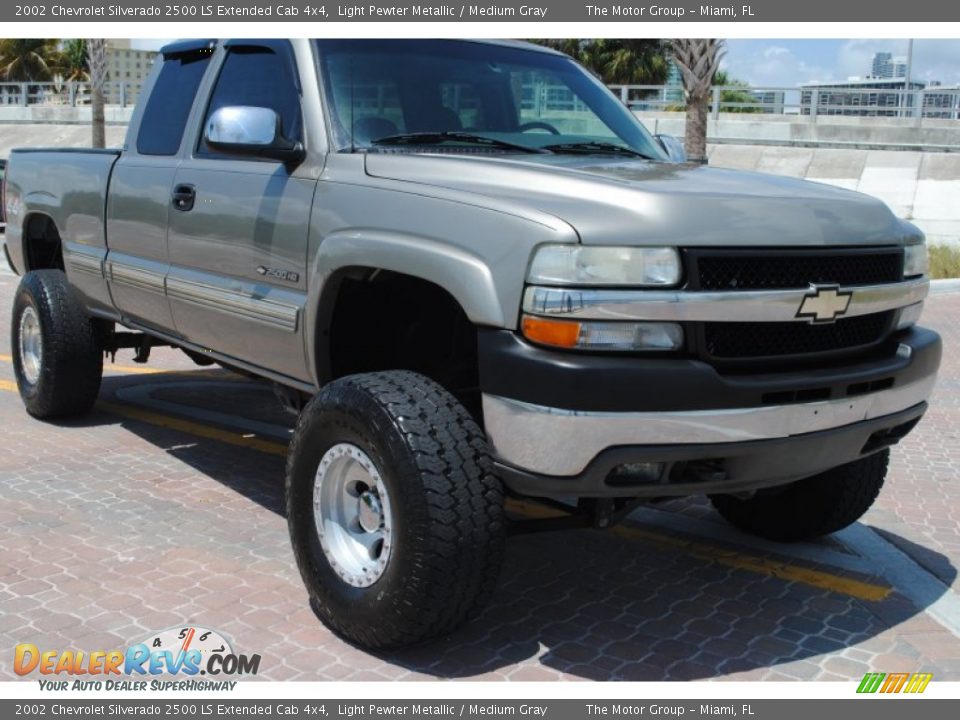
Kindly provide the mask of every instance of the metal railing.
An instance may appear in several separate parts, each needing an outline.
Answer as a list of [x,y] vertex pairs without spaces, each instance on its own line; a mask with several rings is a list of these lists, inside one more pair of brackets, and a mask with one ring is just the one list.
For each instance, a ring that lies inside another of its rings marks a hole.
[[[922,119],[926,118],[960,120],[960,88],[933,86],[908,90],[894,87],[845,87],[839,82],[837,86],[775,87],[717,86],[711,89],[710,113],[715,119],[723,112],[808,116],[814,119],[818,116],[882,117]],[[680,112],[686,110],[686,101],[681,87],[665,85],[611,85],[610,87],[629,108],[640,111]]]
[[[716,119],[721,112],[806,116],[815,121],[817,116],[849,116],[960,120],[960,88],[933,86],[908,90],[894,87],[845,87],[843,82],[835,86],[775,87],[716,86],[711,90],[710,113]],[[90,103],[90,84],[85,82],[0,83],[0,106],[82,106]],[[682,88],[675,85],[611,85],[610,87],[629,108],[640,111],[683,112],[687,106]],[[532,84],[522,87],[521,104],[526,111],[532,109],[576,112],[584,108],[581,103],[566,86]],[[119,81],[105,83],[106,104],[126,107],[136,102],[141,86]],[[372,86],[369,102],[385,102]],[[466,100],[457,105],[469,105]]]
[[[0,107],[9,106],[78,106],[89,105],[91,94],[90,83],[83,82],[0,82]],[[107,82],[104,86],[105,103],[125,107],[136,103],[139,87],[125,82]]]

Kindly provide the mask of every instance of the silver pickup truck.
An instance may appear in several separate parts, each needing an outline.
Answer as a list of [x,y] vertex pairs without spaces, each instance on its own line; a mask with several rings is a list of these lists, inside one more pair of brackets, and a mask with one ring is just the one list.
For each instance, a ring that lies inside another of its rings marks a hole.
[[450,631],[480,608],[494,587],[511,521],[504,512],[507,495],[541,498],[566,508],[570,524],[609,527],[641,502],[704,494],[732,524],[755,535],[787,541],[829,534],[857,520],[876,498],[886,475],[889,451],[923,416],[940,360],[940,337],[916,326],[928,288],[924,236],[875,199],[825,185],[686,164],[666,139],[653,137],[601,83],[565,55],[522,43],[430,40],[190,40],[163,48],[120,150],[15,150],[6,175],[7,254],[21,281],[13,307],[12,342],[17,383],[28,412],[39,419],[80,415],[96,402],[104,356],[132,347],[142,362],[156,344],[179,347],[201,364],[220,362],[274,382],[285,405],[299,415],[286,471],[287,517],[298,563],[316,611],[333,629],[367,647],[401,646]]

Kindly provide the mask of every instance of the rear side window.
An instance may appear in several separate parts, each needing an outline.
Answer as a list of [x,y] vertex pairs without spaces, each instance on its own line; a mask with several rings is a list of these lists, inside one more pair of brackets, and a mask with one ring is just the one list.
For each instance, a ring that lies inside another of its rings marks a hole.
[[[272,109],[280,116],[282,133],[289,140],[302,141],[300,95],[297,82],[293,74],[293,65],[289,58],[280,55],[270,48],[254,46],[240,47],[231,48],[216,82],[202,127],[206,127],[211,115],[220,108],[231,106],[252,106]],[[210,156],[221,154],[207,146],[202,137],[198,149],[198,154]]]
[[164,61],[161,71],[147,102],[137,139],[137,150],[139,154],[168,156],[175,155],[179,148],[189,114],[199,86],[210,59],[210,52],[205,52],[170,58]]

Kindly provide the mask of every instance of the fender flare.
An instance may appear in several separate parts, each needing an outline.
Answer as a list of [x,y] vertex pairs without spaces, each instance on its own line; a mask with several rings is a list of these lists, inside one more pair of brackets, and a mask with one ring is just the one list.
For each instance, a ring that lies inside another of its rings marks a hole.
[[473,324],[504,328],[506,323],[504,310],[499,299],[492,271],[482,259],[463,249],[420,236],[402,235],[376,230],[352,230],[330,234],[321,242],[313,273],[315,291],[310,293],[305,321],[306,335],[305,340],[310,364],[317,372],[318,385],[329,379],[330,370],[327,364],[324,332],[329,326],[340,285],[339,281],[348,269],[359,268],[389,271],[418,278],[442,288],[456,301]]

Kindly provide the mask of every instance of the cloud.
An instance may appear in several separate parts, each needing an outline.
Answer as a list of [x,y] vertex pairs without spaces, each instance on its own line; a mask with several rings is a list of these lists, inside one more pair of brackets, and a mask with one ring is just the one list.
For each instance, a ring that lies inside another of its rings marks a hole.
[[792,49],[775,41],[755,41],[729,41],[727,56],[722,67],[734,78],[745,81],[755,86],[793,86],[815,80],[832,79],[830,69],[802,58]]
[[[957,40],[937,39],[919,39],[914,41],[911,75],[913,79],[927,82],[938,81],[946,85],[957,85],[960,81],[960,44]],[[908,39],[858,39],[845,41],[840,47],[837,54],[837,67],[841,79],[851,76],[866,77],[871,71],[874,54],[878,52],[889,52],[896,56],[906,56],[908,52]]]

